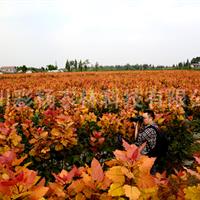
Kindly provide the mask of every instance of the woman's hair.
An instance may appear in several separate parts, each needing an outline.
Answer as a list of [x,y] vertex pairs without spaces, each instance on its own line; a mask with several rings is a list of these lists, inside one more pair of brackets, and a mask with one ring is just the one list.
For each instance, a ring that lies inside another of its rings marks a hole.
[[155,119],[155,116],[154,111],[149,109],[145,109],[144,112],[144,113],[148,113],[148,115],[154,119]]

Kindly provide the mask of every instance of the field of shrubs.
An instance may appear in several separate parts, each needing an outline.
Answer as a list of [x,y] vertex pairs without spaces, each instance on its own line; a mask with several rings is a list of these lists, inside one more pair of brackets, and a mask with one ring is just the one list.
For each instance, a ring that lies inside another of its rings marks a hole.
[[[99,200],[124,200],[128,199],[135,200],[154,200],[165,199],[169,200],[184,199],[199,200],[200,196],[200,71],[172,70],[167,71],[137,71],[49,73],[21,74],[5,74],[0,76],[0,199],[7,200],[11,199],[24,200],[60,200],[69,199],[84,200],[88,199]],[[141,114],[147,108],[153,109],[157,115],[155,121],[170,140],[168,153],[163,159],[161,168],[165,169],[163,173],[158,173],[154,176],[150,175],[150,170],[155,159],[140,154],[142,147],[137,148],[134,144],[134,126],[130,119]]]

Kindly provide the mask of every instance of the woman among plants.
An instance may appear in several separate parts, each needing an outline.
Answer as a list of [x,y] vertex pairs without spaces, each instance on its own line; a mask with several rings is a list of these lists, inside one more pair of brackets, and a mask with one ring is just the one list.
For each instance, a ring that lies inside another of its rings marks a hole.
[[[153,110],[145,110],[142,116],[137,117],[133,119],[135,127],[135,140],[134,144],[137,146],[141,146],[142,144],[146,142],[146,146],[142,149],[141,154],[146,155],[149,157],[156,157],[154,164],[151,169],[151,173],[152,175],[161,170],[157,170],[161,167],[160,165],[159,167],[161,158],[166,154],[168,145],[167,140],[164,135],[160,130],[158,126],[154,121],[155,117]],[[142,123],[144,124],[144,128],[138,130],[138,126]]]

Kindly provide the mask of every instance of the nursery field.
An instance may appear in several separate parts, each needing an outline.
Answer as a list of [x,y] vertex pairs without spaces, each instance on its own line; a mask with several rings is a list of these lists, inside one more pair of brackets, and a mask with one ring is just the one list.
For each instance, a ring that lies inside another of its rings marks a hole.
[[[80,200],[90,199],[97,200],[127,199],[136,200],[183,199],[200,200],[200,194],[200,71],[163,70],[161,71],[130,71],[96,72],[39,73],[27,74],[6,74],[0,75],[0,199],[6,200],[10,199],[53,200],[75,199]],[[163,173],[158,173],[154,176],[150,175],[150,170],[155,159],[139,154],[142,147],[138,148],[134,145],[134,126],[130,119],[139,115],[147,108],[153,109],[156,114],[155,121],[169,140],[169,150],[162,162]]]

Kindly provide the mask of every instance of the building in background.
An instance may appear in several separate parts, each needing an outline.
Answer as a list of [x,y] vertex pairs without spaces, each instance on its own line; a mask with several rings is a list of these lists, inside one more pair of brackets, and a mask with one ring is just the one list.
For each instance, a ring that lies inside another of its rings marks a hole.
[[17,71],[17,67],[15,66],[4,66],[0,67],[0,72],[5,73],[16,73]]
[[200,61],[199,63],[195,63],[191,64],[191,67],[194,68],[200,68]]

